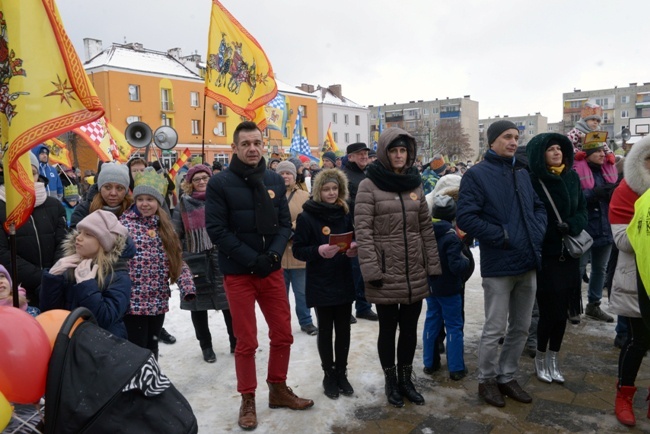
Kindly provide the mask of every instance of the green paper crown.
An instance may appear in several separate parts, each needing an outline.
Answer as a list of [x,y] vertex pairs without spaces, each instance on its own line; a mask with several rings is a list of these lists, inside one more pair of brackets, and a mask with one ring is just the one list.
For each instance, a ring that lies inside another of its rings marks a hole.
[[79,191],[77,186],[72,184],[69,185],[65,187],[64,188],[64,197],[66,198],[74,196],[79,196]]
[[153,188],[157,192],[163,197],[166,195],[168,183],[167,179],[162,175],[158,174],[153,167],[147,167],[144,172],[139,173],[135,175],[134,180],[134,190],[138,187],[148,187]]

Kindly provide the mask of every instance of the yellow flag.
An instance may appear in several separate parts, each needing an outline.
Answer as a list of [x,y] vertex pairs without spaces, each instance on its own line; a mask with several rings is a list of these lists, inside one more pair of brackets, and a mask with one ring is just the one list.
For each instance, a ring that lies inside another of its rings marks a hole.
[[274,99],[278,91],[271,65],[264,51],[255,39],[225,8],[219,1],[213,0],[208,41],[207,68],[205,79],[205,92],[207,96],[229,107],[236,113],[249,119],[265,123],[264,111],[256,110]]
[[327,131],[324,145],[327,145],[329,149],[327,150],[330,150],[334,152],[338,152],[338,147],[335,141],[334,142],[333,134],[331,130],[331,122],[330,124]]
[[34,184],[27,152],[36,145],[102,116],[104,110],[63,27],[57,8],[53,0],[0,0],[0,68],[3,72],[0,76],[0,134],[3,157],[7,207],[6,230],[14,223],[17,229],[28,219],[34,205]]

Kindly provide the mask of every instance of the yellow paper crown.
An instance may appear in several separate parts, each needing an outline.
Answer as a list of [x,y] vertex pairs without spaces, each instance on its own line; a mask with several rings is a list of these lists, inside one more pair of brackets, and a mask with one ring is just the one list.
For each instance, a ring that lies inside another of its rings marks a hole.
[[157,198],[161,202],[167,191],[168,181],[164,176],[157,173],[153,167],[147,167],[144,172],[135,175],[134,180],[134,189],[133,193],[135,197],[139,194],[148,194]]

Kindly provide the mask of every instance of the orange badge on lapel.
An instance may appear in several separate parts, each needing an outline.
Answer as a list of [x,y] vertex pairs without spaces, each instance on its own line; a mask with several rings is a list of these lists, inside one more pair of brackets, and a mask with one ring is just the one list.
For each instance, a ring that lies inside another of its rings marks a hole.
[[323,235],[328,236],[330,235],[331,231],[331,230],[328,226],[324,226],[322,229],[322,231]]
[[410,196],[410,197],[413,201],[417,201],[419,200],[417,194],[413,192],[411,192],[409,196]]
[[275,197],[275,193],[274,191],[269,189],[268,192],[269,195],[271,199],[274,199]]
[[148,236],[152,237],[150,238],[155,238],[156,236],[156,231],[152,229],[148,231],[147,232]]

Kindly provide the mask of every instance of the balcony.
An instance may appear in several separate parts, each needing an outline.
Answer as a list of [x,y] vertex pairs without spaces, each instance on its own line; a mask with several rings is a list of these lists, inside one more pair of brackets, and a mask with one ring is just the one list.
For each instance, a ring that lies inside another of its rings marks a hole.
[[174,106],[173,102],[169,101],[161,101],[161,111],[164,112],[174,112]]

